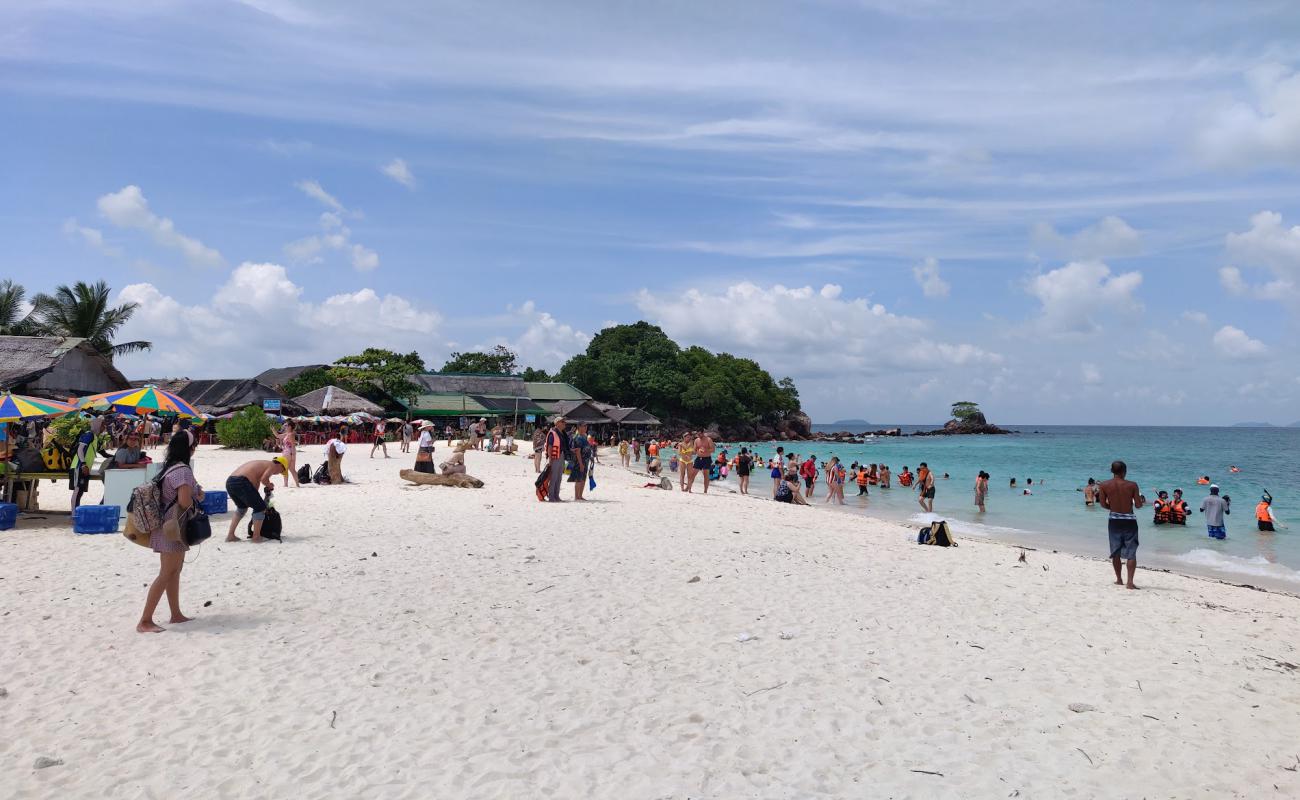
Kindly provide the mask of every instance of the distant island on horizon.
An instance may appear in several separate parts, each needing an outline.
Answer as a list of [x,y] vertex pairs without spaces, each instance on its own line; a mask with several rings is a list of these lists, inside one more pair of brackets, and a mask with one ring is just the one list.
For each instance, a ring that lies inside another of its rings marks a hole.
[[[1241,422],[1235,423],[1230,427],[1243,428],[1268,428],[1279,427],[1269,422],[1251,422]],[[1291,426],[1294,427],[1300,423],[1298,423]]]
[[857,427],[870,427],[871,423],[862,419],[844,419],[825,424],[834,426]]

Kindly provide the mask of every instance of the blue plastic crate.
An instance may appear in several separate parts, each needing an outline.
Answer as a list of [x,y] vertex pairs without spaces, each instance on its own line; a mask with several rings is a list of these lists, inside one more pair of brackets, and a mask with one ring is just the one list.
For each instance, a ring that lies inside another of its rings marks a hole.
[[226,491],[205,491],[205,496],[200,505],[204,512],[210,516],[220,514],[224,514],[228,513],[228,496]]
[[8,503],[0,503],[0,530],[10,530],[15,526],[19,509],[16,504]]
[[121,513],[121,507],[114,505],[81,505],[76,508],[74,514],[74,531],[79,534],[100,534],[117,532]]

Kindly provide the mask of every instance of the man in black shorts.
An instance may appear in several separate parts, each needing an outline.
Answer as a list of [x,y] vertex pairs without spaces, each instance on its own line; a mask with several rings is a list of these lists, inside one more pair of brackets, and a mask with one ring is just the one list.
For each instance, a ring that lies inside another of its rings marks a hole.
[[1127,589],[1137,589],[1133,582],[1136,565],[1136,551],[1139,545],[1137,521],[1135,511],[1145,505],[1145,499],[1136,483],[1126,479],[1126,463],[1117,459],[1111,464],[1112,479],[1098,485],[1099,500],[1102,507],[1109,510],[1108,533],[1111,557],[1117,584],[1124,585],[1121,573],[1121,561],[1127,561]]
[[287,474],[288,468],[287,458],[278,456],[268,461],[264,460],[246,462],[232,473],[226,481],[226,489],[229,499],[235,503],[236,509],[231,521],[226,542],[238,542],[237,529],[244,515],[251,507],[253,526],[253,542],[258,543],[262,541],[261,530],[267,509],[267,504],[259,492],[259,484],[265,487],[268,493],[274,490],[272,479],[275,475]]
[[375,422],[374,431],[374,438],[370,458],[374,458],[375,451],[381,447],[385,458],[389,458],[386,448],[386,422],[383,418]]

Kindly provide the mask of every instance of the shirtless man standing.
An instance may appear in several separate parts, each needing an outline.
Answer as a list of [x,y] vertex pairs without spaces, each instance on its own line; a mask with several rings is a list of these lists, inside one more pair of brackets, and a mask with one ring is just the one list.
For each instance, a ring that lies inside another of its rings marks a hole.
[[703,493],[707,493],[709,486],[709,477],[715,443],[706,432],[701,431],[694,442],[695,457],[692,463],[692,471],[688,482],[687,493],[692,492],[696,475],[703,471]]
[[1112,479],[1100,483],[1097,488],[1099,500],[1102,507],[1109,510],[1108,528],[1111,557],[1117,584],[1125,585],[1121,575],[1121,560],[1127,560],[1127,589],[1137,589],[1133,581],[1136,565],[1136,551],[1139,543],[1137,518],[1134,512],[1145,504],[1145,499],[1136,483],[1126,479],[1127,468],[1125,462],[1117,460],[1111,464]]

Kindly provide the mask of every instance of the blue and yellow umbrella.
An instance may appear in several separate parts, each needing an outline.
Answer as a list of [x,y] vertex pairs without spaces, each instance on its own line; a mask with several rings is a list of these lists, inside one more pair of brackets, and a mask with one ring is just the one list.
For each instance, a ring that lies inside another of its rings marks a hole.
[[0,398],[0,422],[10,422],[35,418],[60,416],[76,410],[76,406],[67,403],[22,395],[16,395],[6,392]]

